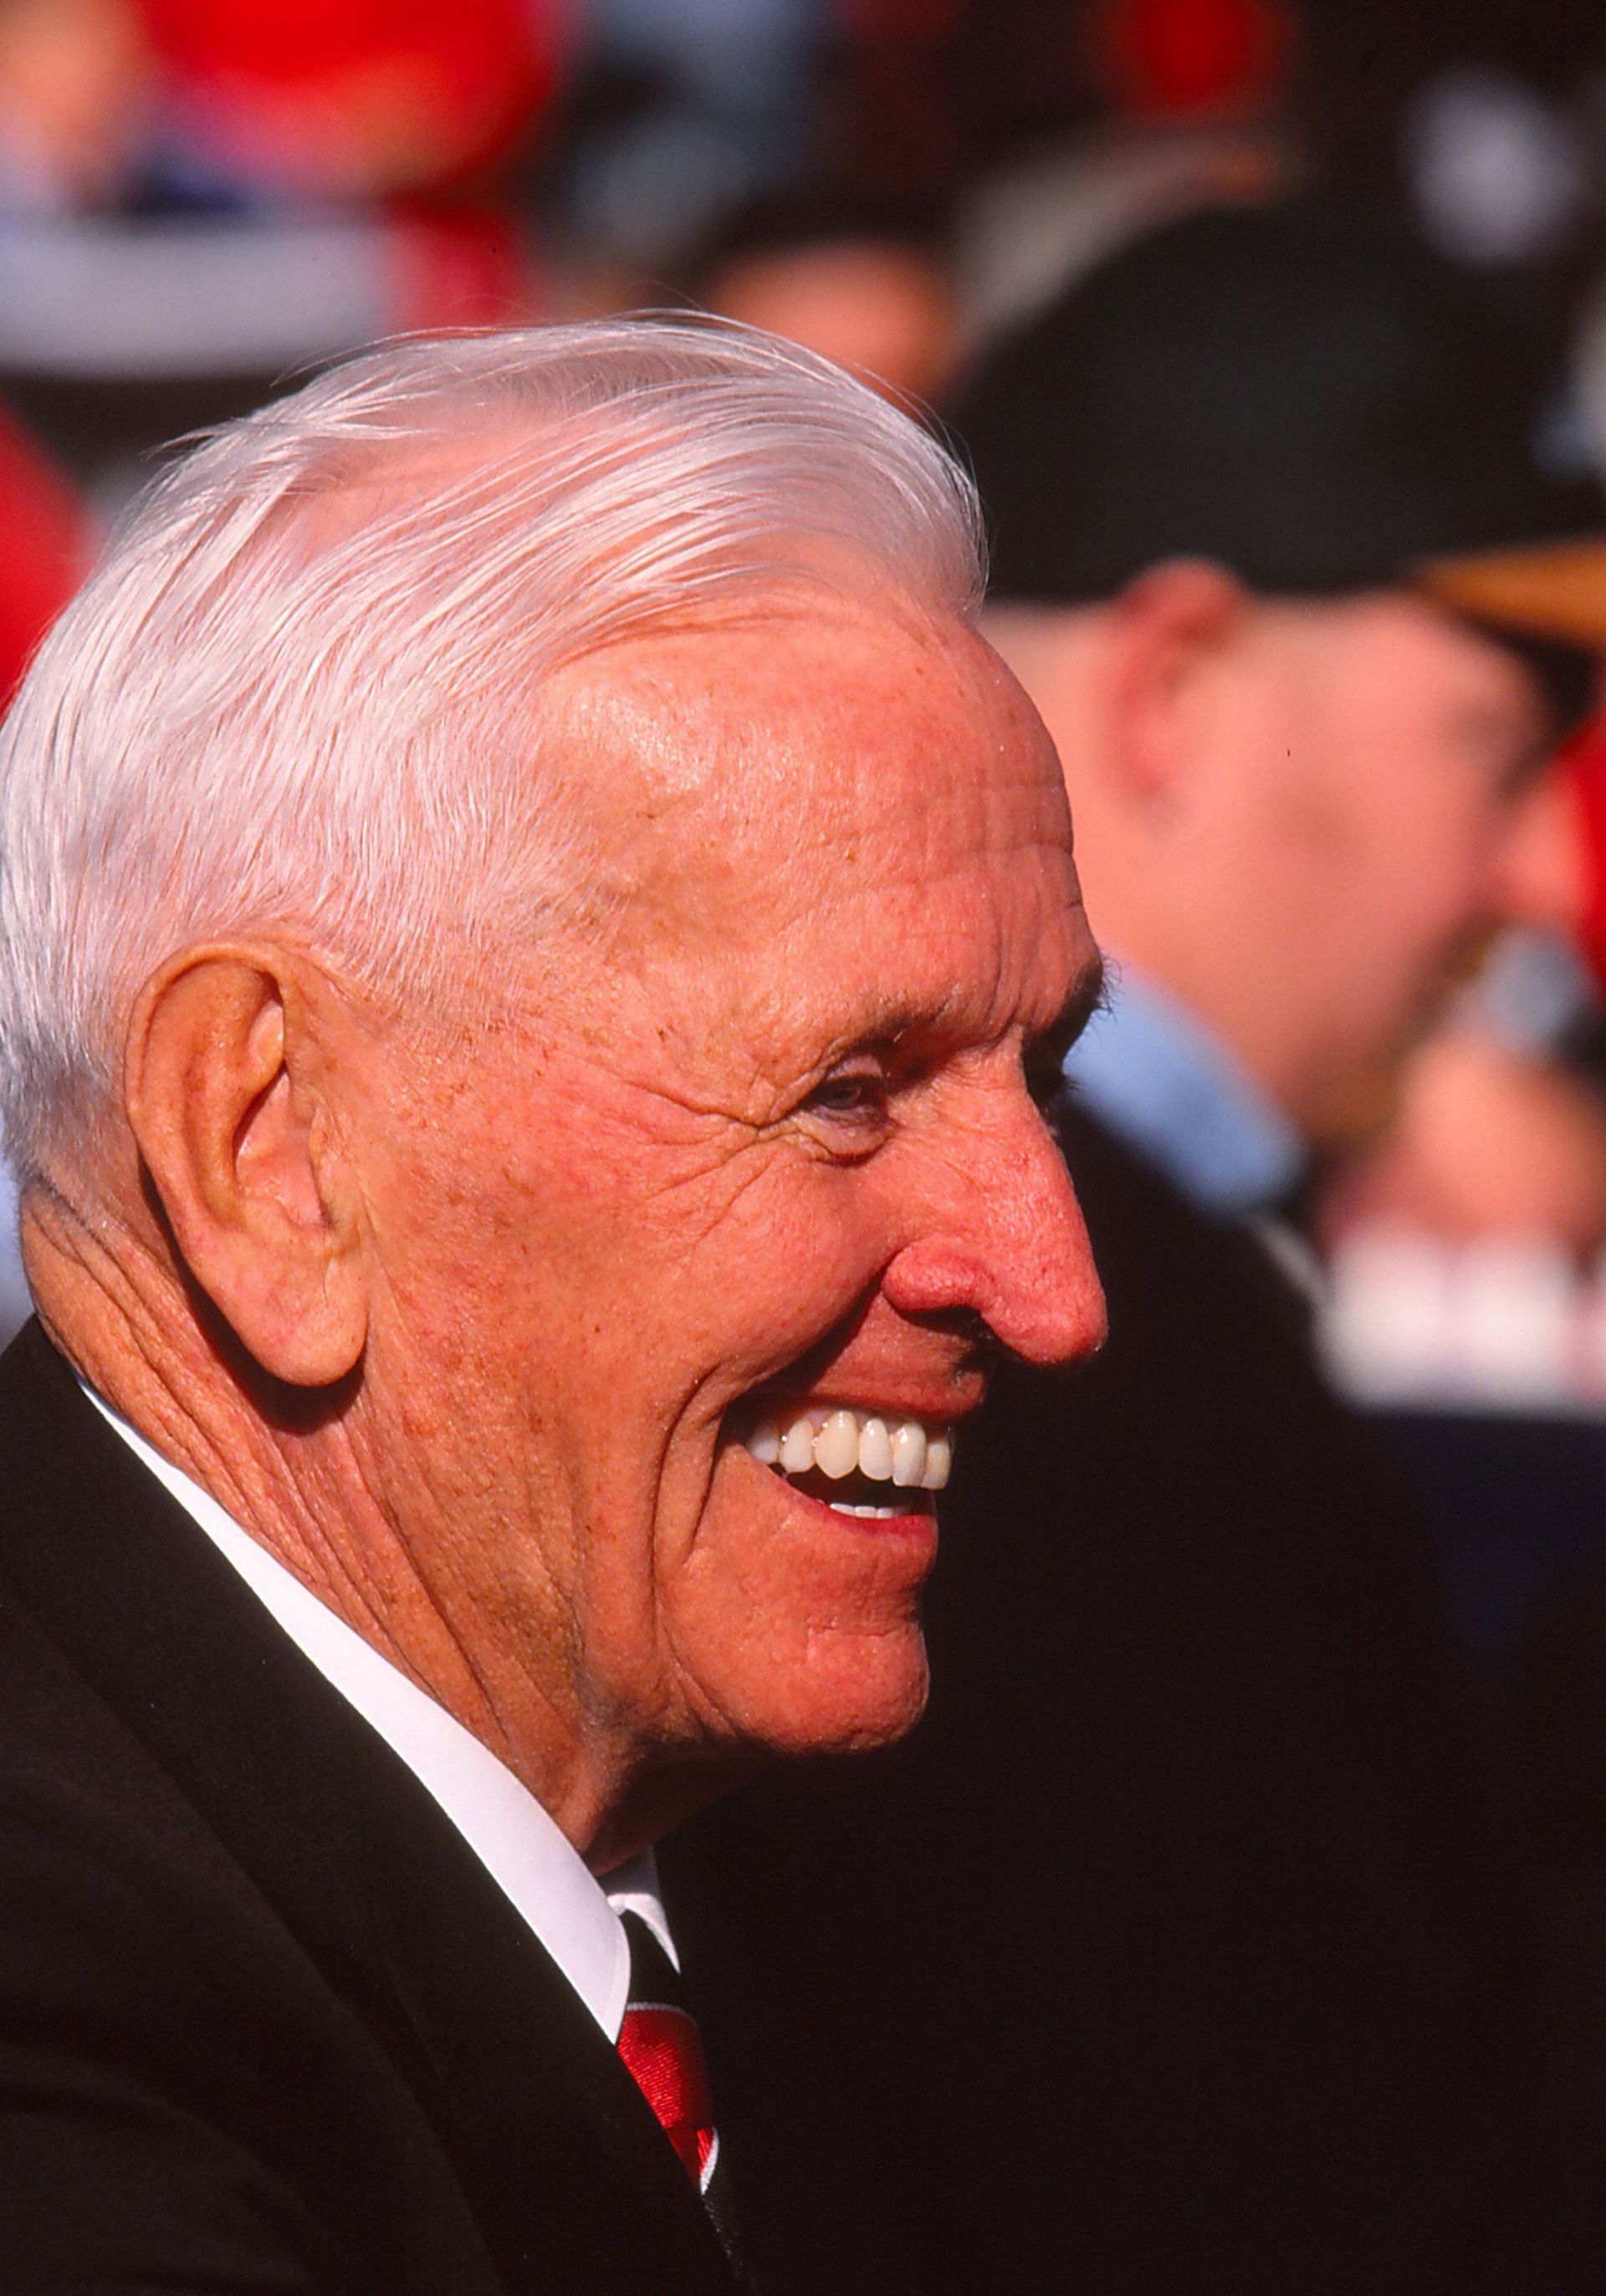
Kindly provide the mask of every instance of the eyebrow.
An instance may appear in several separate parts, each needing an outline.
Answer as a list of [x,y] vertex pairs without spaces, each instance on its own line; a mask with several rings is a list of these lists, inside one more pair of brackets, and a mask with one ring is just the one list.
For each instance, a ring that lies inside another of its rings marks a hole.
[[[929,1005],[889,1002],[873,1006],[856,1027],[833,1047],[832,1057],[840,1059],[856,1053],[895,1046],[906,1038],[941,1029],[955,1004],[951,996]],[[1102,953],[1096,950],[1054,1020],[1043,1028],[1030,1031],[1029,1042],[1036,1047],[1056,1047],[1063,1057],[1097,1013],[1110,1009],[1111,975]]]

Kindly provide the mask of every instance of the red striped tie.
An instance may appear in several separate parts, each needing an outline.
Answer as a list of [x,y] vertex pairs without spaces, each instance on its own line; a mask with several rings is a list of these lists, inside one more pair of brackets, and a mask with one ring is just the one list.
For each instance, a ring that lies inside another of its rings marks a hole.
[[696,2024],[684,2009],[654,1999],[633,2000],[627,2010],[619,2039],[619,2051],[687,2171],[700,2190],[716,2142],[705,2063]]
[[740,2244],[714,2121],[706,2063],[697,2026],[687,2007],[678,1972],[648,1925],[633,1911],[620,1916],[631,1952],[629,1999],[619,2038],[619,2052],[703,2201],[726,2252],[741,2278]]

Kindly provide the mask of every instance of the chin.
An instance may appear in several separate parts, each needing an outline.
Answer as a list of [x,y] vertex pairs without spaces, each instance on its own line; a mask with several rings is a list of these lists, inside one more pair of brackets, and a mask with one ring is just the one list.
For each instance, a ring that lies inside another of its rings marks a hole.
[[746,1740],[774,1758],[788,1759],[868,1751],[897,1742],[914,1728],[926,1707],[930,1679],[923,1639],[917,1623],[909,1622],[876,1636],[858,1634],[821,1638],[793,1669],[778,1663],[740,1701],[741,1724]]
[[922,1593],[938,1550],[937,1521],[929,1494],[914,1493],[907,1507],[889,1506],[884,1485],[856,1490],[848,1478],[823,1484],[826,1496],[788,1483],[733,1444],[722,1462],[718,1505],[704,1516],[699,1570],[685,1575],[677,1587],[673,1637],[710,1735],[757,1752],[787,1759],[867,1750],[892,1743],[914,1727],[926,1706],[929,1677],[921,1615]]

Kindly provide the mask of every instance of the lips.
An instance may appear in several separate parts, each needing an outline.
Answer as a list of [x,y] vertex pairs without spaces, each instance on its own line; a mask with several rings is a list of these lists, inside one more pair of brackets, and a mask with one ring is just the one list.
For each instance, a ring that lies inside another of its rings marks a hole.
[[785,1406],[752,1421],[741,1439],[753,1457],[783,1479],[796,1483],[840,1513],[873,1518],[889,1518],[926,1509],[930,1495],[946,1486],[952,1464],[952,1432],[946,1425],[836,1406]]

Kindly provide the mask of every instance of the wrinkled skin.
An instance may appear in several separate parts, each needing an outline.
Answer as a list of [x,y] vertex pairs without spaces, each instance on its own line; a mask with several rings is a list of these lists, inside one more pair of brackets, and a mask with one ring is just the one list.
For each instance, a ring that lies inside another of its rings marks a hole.
[[541,697],[542,757],[583,776],[608,826],[604,924],[508,953],[513,1020],[468,1034],[387,1023],[324,968],[254,947],[179,959],[147,994],[130,1058],[132,1120],[187,1267],[257,1364],[327,1398],[312,1419],[242,1406],[205,1351],[169,1344],[176,1311],[151,1288],[157,1239],[102,1288],[145,1292],[143,1360],[102,1347],[33,1242],[54,1324],[100,1384],[312,1586],[512,1763],[601,1870],[758,1752],[866,1745],[907,1729],[926,1693],[917,1599],[936,1546],[929,1514],[873,1521],[843,1515],[762,1467],[739,1442],[743,1412],[766,1395],[953,1423],[980,1399],[987,1338],[1040,1363],[1075,1357],[1101,1338],[1103,1306],[1068,1177],[1030,1088],[1052,1081],[1097,968],[1077,888],[1061,772],[1041,723],[996,657],[966,629],[819,598],[731,627],[635,641],[564,673]]
[[390,1464],[431,1481],[462,1644],[512,1650],[585,1734],[669,1754],[696,1745],[811,1749],[889,1738],[914,1720],[925,1693],[916,1597],[933,1551],[930,1522],[856,1523],[792,1491],[730,1439],[730,1407],[760,1388],[943,1421],[973,1407],[981,1389],[975,1347],[954,1311],[979,1316],[1005,1346],[1042,1361],[1077,1355],[1097,1339],[1102,1308],[1069,1185],[1022,1071],[1028,1047],[1053,1037],[1091,966],[1053,752],[1026,703],[986,651],[957,632],[916,641],[891,623],[842,613],[827,623],[635,644],[558,693],[631,826],[615,857],[627,896],[617,937],[562,980],[567,1014],[494,1044],[448,1108],[403,1127],[385,1185],[398,1274],[395,1323],[372,1336],[369,1380],[430,1418],[377,1472],[397,1514],[408,1503]]

